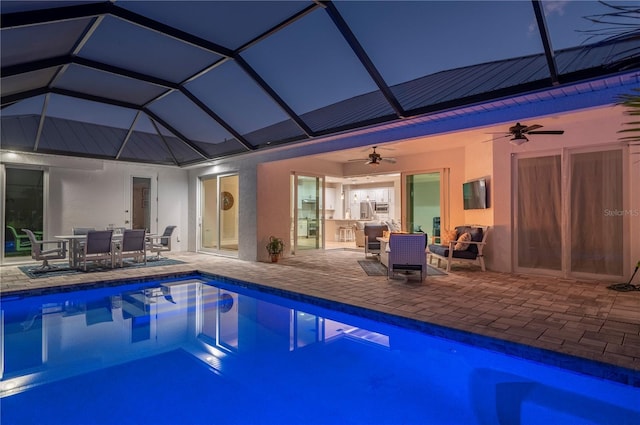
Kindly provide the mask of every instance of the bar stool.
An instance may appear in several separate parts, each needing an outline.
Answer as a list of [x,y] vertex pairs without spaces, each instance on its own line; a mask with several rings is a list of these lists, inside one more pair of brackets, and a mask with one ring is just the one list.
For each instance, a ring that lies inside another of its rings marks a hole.
[[339,230],[339,241],[342,242],[346,242],[353,241],[354,239],[354,235],[352,227],[340,227]]

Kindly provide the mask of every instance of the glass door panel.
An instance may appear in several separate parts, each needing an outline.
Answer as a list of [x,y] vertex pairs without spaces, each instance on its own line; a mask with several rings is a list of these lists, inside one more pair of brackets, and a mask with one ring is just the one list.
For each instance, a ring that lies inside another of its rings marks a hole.
[[237,175],[230,175],[226,176],[217,176],[202,178],[200,193],[201,197],[200,238],[200,250],[205,251],[237,255],[238,249],[239,212],[238,207],[239,179]]
[[571,234],[570,239],[571,252],[570,259],[571,272],[605,275],[623,275],[624,249],[624,212],[623,196],[624,190],[623,179],[622,150],[571,154],[571,188],[569,192],[571,216],[570,223]]
[[406,217],[404,230],[410,232],[422,232],[427,233],[429,237],[439,237],[440,233],[441,211],[441,177],[440,172],[408,175],[405,176],[406,212]]
[[4,245],[3,250],[4,258],[18,258],[31,257],[31,245],[26,234],[21,229],[26,228],[32,230],[38,239],[42,239],[43,232],[44,200],[43,194],[44,184],[44,171],[7,167],[6,171],[4,203],[5,207],[4,215],[5,223]]
[[238,207],[236,203],[238,196],[238,182],[239,180],[237,175],[232,175],[219,178],[220,193],[219,198],[220,208],[219,221],[220,248],[221,250],[238,252],[238,236],[239,220]]
[[549,156],[532,158],[519,158],[517,164],[516,211],[517,223],[517,267],[522,268],[529,268],[555,270],[562,270],[562,238],[561,159],[560,155]]
[[132,184],[132,199],[131,203],[132,207],[132,220],[131,229],[144,229],[148,232],[151,231],[151,179],[149,178],[133,177]]
[[218,228],[217,224],[218,220],[218,213],[217,178],[213,178],[203,179],[201,183],[201,204],[202,208],[201,219],[201,248],[204,250],[218,250]]
[[292,204],[296,206],[293,210],[293,241],[294,239],[293,254],[299,251],[321,249],[323,246],[323,225],[324,209],[323,205],[324,177],[294,175],[292,195],[293,195]]

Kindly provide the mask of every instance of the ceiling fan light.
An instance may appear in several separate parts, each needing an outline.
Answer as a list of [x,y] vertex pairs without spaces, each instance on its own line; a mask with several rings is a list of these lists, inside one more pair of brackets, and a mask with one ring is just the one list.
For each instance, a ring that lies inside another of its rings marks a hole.
[[528,138],[525,137],[527,136],[521,135],[516,135],[515,137],[510,140],[510,142],[512,145],[519,146],[527,142],[528,142]]

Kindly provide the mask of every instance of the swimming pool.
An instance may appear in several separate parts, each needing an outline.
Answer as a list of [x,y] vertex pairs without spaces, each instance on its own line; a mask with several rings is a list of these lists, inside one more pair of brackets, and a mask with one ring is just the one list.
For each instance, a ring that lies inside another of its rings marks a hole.
[[[0,305],[2,325],[2,378],[0,382],[1,424],[371,424],[640,424],[640,390],[635,372],[529,349],[514,344],[502,345],[488,338],[472,336],[287,292],[275,292],[261,286],[190,273],[161,280],[111,283],[35,296],[4,296]],[[586,374],[520,358],[514,352],[575,367],[578,362]],[[621,383],[631,375],[632,386]],[[509,354],[488,349],[498,347]]]

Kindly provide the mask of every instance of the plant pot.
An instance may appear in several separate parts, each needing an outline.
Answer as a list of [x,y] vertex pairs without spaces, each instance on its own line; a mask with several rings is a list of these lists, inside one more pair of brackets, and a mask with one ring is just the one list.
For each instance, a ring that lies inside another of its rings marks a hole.
[[271,262],[277,262],[279,257],[279,254],[271,254]]

